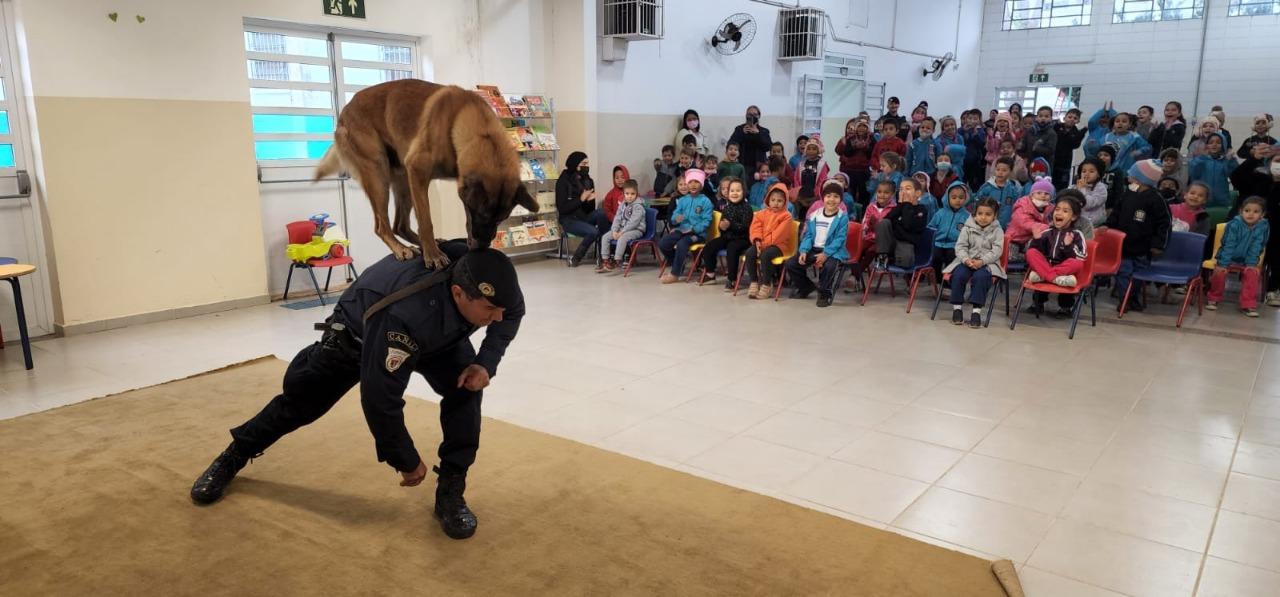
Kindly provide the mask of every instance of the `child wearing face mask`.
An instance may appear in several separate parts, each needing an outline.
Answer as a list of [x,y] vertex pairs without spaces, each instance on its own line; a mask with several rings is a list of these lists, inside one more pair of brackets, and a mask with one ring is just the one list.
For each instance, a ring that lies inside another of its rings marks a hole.
[[935,171],[936,158],[939,153],[933,138],[935,123],[933,118],[925,116],[920,122],[914,139],[909,143],[906,158],[907,172],[924,172],[929,176]]
[[1077,169],[1075,188],[1084,196],[1081,219],[1086,220],[1095,225],[1099,225],[1106,219],[1106,208],[1109,191],[1108,187],[1101,181],[1101,174],[1106,168],[1098,158],[1086,158]]
[[871,158],[875,143],[866,120],[851,119],[846,123],[845,136],[837,142],[835,149],[840,161],[840,171],[848,176],[848,187],[851,191],[855,201],[861,205],[870,203],[871,193],[866,187],[870,177]]
[[[1236,189],[1245,197],[1258,196],[1265,200],[1268,208],[1266,212],[1269,221],[1280,213],[1280,144],[1268,146],[1256,143],[1251,150],[1250,158],[1246,160],[1232,173],[1231,180]],[[1269,306],[1280,307],[1280,256],[1280,234],[1269,236],[1267,246],[1268,272],[1266,301]]]
[[1207,309],[1216,310],[1223,299],[1228,268],[1241,265],[1241,288],[1239,298],[1241,310],[1248,317],[1258,317],[1257,303],[1260,275],[1260,256],[1269,239],[1269,224],[1263,217],[1266,210],[1266,202],[1262,197],[1253,196],[1244,200],[1241,205],[1240,213],[1227,223],[1219,250],[1215,257],[1217,262],[1210,282]]
[[1031,185],[1029,194],[1017,200],[1014,206],[1012,218],[1005,232],[1011,243],[1017,245],[1025,244],[1035,236],[1037,231],[1041,231],[1048,226],[1054,190],[1051,182],[1047,179],[1041,178]]
[[675,136],[675,141],[678,146],[682,146],[684,140],[687,135],[692,135],[694,138],[694,149],[700,155],[707,155],[708,149],[705,136],[701,130],[700,125],[700,118],[698,114],[694,109],[686,110],[681,120],[682,127]]
[[[1081,213],[1078,192],[1069,189],[1060,194],[1054,205],[1051,217],[1052,225],[1038,228],[1027,250],[1028,280],[1034,283],[1046,281],[1061,287],[1075,287],[1078,282],[1076,276],[1083,268],[1087,253],[1086,237],[1074,226]],[[1058,294],[1059,317],[1069,316],[1075,300],[1074,295]],[[1036,292],[1033,296],[1032,312],[1039,314],[1044,312],[1044,306],[1048,298],[1048,293]]]
[[1209,187],[1201,182],[1192,182],[1180,201],[1170,205],[1172,221],[1172,231],[1188,231],[1208,236],[1212,231],[1213,225],[1205,208],[1211,193]]
[[1237,153],[1237,157],[1242,160],[1246,160],[1251,156],[1254,146],[1260,144],[1268,146],[1277,144],[1277,140],[1268,134],[1274,123],[1274,118],[1271,114],[1263,113],[1255,116],[1253,120],[1252,135],[1243,142]]
[[1229,183],[1229,177],[1238,165],[1237,159],[1226,152],[1226,137],[1220,131],[1211,136],[1206,142],[1204,148],[1204,153],[1191,160],[1189,171],[1189,178],[1194,181],[1204,182],[1212,190],[1210,206],[1216,207],[1229,205],[1230,192]]
[[1157,191],[1167,202],[1172,203],[1178,200],[1181,193],[1181,187],[1176,179],[1172,177],[1166,176],[1158,180]]
[[[1130,282],[1132,273],[1149,267],[1152,257],[1161,254],[1166,246],[1171,228],[1171,217],[1167,203],[1154,189],[1161,171],[1161,165],[1154,160],[1141,160],[1131,167],[1127,174],[1129,183],[1126,190],[1110,213],[1104,227],[1117,229],[1126,234],[1123,241],[1121,266],[1115,277],[1114,297],[1120,298]],[[1139,311],[1145,308],[1141,281],[1133,284],[1129,309]]]
[[939,155],[935,164],[936,170],[934,174],[929,179],[929,193],[935,197],[942,197],[946,196],[948,187],[959,179],[957,175],[952,172],[952,158],[948,153],[943,153]]

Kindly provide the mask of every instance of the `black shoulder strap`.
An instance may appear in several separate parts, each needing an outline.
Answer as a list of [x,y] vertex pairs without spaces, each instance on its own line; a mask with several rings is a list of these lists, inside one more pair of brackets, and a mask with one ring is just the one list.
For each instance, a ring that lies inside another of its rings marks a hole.
[[376,313],[408,296],[425,290],[438,284],[445,282],[450,278],[451,266],[433,272],[425,278],[398,290],[384,297],[375,303],[365,311],[362,317],[362,322],[366,322]]

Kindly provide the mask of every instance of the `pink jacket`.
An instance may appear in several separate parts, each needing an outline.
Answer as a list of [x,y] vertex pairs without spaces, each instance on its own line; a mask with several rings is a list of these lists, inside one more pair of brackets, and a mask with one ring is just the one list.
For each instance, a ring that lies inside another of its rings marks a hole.
[[1013,212],[1010,222],[1005,232],[1005,236],[1013,243],[1025,243],[1032,239],[1034,232],[1038,229],[1042,230],[1049,227],[1048,221],[1053,208],[1051,203],[1042,210],[1037,210],[1029,195],[1017,200],[1014,205]]
[[873,246],[876,238],[875,228],[877,223],[886,216],[897,205],[895,200],[891,200],[888,205],[881,207],[873,201],[867,206],[867,210],[863,218],[863,236],[866,243],[873,243],[868,246]]

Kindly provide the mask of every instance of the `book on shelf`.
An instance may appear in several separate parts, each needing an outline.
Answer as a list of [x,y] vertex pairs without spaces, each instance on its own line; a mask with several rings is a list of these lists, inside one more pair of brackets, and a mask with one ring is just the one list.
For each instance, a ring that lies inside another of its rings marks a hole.
[[518,246],[530,244],[530,239],[527,228],[522,224],[508,228],[508,235],[511,241],[510,246]]
[[555,134],[548,129],[544,127],[534,127],[533,130],[540,148],[546,150],[560,150]]
[[513,209],[509,217],[521,217],[531,215],[531,212],[526,208],[517,204]]
[[521,175],[521,180],[528,181],[537,180],[529,160],[521,159],[520,161]]
[[507,230],[498,230],[495,235],[495,237],[491,244],[491,248],[503,248],[511,246],[509,236]]
[[484,98],[493,110],[500,118],[512,118],[512,113],[506,101],[497,87],[492,85],[476,85],[476,92]]
[[548,240],[549,233],[547,229],[547,224],[545,220],[534,220],[524,224],[531,243],[543,242]]
[[553,160],[549,158],[545,158],[543,164],[543,170],[548,180],[554,180],[558,178],[559,172]]
[[514,149],[518,152],[522,152],[526,150],[520,132],[514,128],[504,129]]
[[527,107],[521,95],[506,95],[505,100],[513,118],[525,118],[528,114]]
[[529,159],[524,161],[529,165],[533,175],[533,180],[544,181],[547,179],[545,172],[542,167],[541,161],[537,159]]
[[552,213],[556,212],[555,194],[553,191],[542,191],[537,193],[536,200],[539,206],[539,213]]
[[558,240],[560,237],[560,226],[558,220],[545,220],[548,232],[548,240]]
[[548,102],[543,96],[537,95],[524,95],[523,100],[527,116],[532,117],[547,117],[551,114]]
[[541,146],[539,145],[537,136],[529,127],[517,127],[522,143],[524,146],[526,151],[541,149]]

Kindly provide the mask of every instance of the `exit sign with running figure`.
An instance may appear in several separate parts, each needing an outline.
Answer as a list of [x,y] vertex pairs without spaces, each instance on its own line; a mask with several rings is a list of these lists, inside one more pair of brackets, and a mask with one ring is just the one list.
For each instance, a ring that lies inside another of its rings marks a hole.
[[364,0],[323,0],[325,14],[333,16],[340,16],[363,19],[366,18],[365,13],[365,4]]

